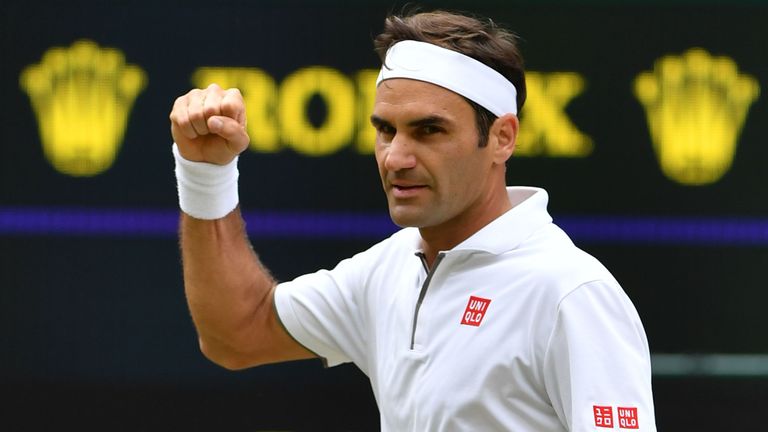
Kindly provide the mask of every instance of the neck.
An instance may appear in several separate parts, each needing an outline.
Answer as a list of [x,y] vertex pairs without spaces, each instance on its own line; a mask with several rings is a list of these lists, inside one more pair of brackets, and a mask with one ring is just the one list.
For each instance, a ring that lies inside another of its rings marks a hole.
[[439,225],[419,228],[422,240],[422,248],[429,268],[431,269],[439,252],[450,250],[470,237],[494,220],[513,207],[506,192],[506,187],[502,187],[501,192],[496,192],[481,202],[473,204],[468,210],[454,218]]

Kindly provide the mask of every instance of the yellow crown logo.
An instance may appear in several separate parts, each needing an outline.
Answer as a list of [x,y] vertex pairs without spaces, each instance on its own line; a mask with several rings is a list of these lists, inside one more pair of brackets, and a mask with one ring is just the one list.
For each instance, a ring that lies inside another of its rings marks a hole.
[[102,173],[112,165],[123,139],[130,111],[137,96],[146,84],[146,75],[139,67],[125,64],[123,53],[113,48],[101,48],[93,41],[79,40],[68,48],[53,47],[45,53],[40,63],[28,66],[20,75],[20,85],[29,96],[36,116],[45,156],[57,171],[74,176],[92,176]]
[[681,56],[666,56],[656,61],[653,71],[643,72],[635,79],[634,86],[635,95],[644,106],[654,149],[664,174],[671,179],[685,185],[701,185],[715,183],[728,171],[732,163],[738,138],[745,121],[749,107],[759,96],[759,85],[753,77],[739,73],[733,60],[726,57],[713,57],[701,48],[692,48]]

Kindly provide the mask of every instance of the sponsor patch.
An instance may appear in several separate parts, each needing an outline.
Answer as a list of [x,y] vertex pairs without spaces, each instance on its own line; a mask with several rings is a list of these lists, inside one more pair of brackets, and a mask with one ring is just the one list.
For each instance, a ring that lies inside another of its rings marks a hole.
[[461,324],[463,325],[476,326],[480,326],[481,323],[486,314],[489,305],[491,301],[490,299],[486,299],[474,296],[470,296],[466,309],[462,317]]
[[613,417],[613,408],[610,406],[597,406],[596,404],[593,408],[595,422],[595,426],[599,427],[608,428],[614,428]]
[[625,429],[639,429],[638,415],[638,411],[636,407],[617,407],[618,419],[618,424],[620,428]]

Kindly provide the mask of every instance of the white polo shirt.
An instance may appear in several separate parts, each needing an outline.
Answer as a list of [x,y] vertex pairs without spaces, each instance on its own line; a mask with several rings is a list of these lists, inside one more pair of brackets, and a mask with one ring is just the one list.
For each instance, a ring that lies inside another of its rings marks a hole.
[[597,431],[620,430],[655,431],[649,348],[637,311],[615,279],[596,259],[577,248],[546,212],[548,193],[538,188],[512,187],[507,190],[514,207],[450,251],[440,252],[430,273],[419,256],[421,239],[417,228],[406,228],[364,252],[341,262],[332,270],[322,270],[279,285],[274,298],[278,315],[291,336],[332,365],[352,361],[369,377],[380,410],[382,431]]

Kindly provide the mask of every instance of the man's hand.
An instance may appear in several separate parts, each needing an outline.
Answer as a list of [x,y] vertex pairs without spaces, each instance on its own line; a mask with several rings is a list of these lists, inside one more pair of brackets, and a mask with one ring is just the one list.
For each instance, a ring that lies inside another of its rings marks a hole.
[[182,157],[190,161],[211,163],[219,165],[224,165],[230,162],[248,147],[249,139],[245,128],[246,122],[245,105],[239,89],[224,90],[216,84],[212,84],[205,89],[195,89],[176,99],[170,115],[172,136]]

